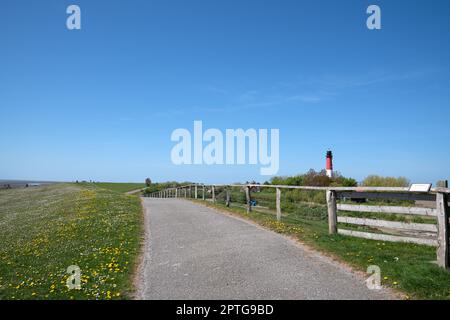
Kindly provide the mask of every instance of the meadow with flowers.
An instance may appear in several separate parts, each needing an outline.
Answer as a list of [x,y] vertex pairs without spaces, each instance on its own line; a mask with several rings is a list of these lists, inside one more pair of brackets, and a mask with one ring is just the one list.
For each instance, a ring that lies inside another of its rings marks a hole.
[[[141,228],[142,210],[139,198],[90,185],[60,184],[32,188],[0,190],[0,299],[97,299],[102,300],[131,298],[133,294],[132,280],[138,257],[142,232]],[[67,285],[68,274],[66,269],[73,264],[81,269],[81,289],[69,289]]]

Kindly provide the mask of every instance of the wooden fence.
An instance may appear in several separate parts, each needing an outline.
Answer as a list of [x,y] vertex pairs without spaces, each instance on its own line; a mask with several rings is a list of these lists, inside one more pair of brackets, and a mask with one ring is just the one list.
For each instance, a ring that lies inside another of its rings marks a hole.
[[[226,205],[230,206],[231,199],[230,194],[230,188],[239,187],[245,192],[247,213],[252,210],[251,193],[256,188],[276,188],[276,215],[278,220],[282,220],[281,197],[282,189],[315,190],[325,191],[326,195],[329,233],[383,241],[412,243],[437,247],[437,262],[440,267],[449,268],[449,208],[448,204],[450,188],[433,188],[428,192],[412,192],[407,188],[363,187],[323,187],[285,186],[250,184],[242,185],[199,185],[195,184],[175,188],[171,188],[152,193],[148,197],[161,198],[191,198],[198,199],[201,190],[202,199],[206,200],[206,194],[210,194],[211,201],[216,203],[216,192],[218,188],[225,189],[226,193],[225,200]],[[340,212],[368,213],[388,215],[397,214],[433,219],[434,223],[418,223],[404,222],[340,215]],[[356,201],[368,199],[388,200],[425,201],[436,204],[431,208],[396,206],[352,204]],[[347,226],[367,227],[379,230],[383,233],[370,232],[341,228],[339,224]],[[337,202],[346,199],[351,199],[351,204]]]

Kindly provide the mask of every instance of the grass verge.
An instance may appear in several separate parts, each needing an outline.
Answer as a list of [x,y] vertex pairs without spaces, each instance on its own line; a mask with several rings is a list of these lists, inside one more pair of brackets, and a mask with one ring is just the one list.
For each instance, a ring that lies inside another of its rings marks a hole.
[[145,188],[146,186],[145,184],[141,183],[95,183],[94,185],[101,188],[113,191],[124,193],[136,190]]
[[[140,244],[142,208],[138,197],[130,196],[89,185],[62,184],[35,188],[6,190],[0,191],[0,299],[120,299],[129,298],[133,295],[132,280]],[[66,285],[68,277],[67,268],[72,265],[80,266],[81,272],[81,290],[69,290]]]
[[356,270],[365,272],[370,265],[376,265],[380,267],[382,276],[382,284],[404,292],[407,299],[450,299],[450,271],[439,268],[434,262],[436,258],[436,248],[419,245],[376,241],[338,235],[329,235],[326,221],[320,220],[303,219],[288,213],[282,218],[282,222],[276,221],[273,213],[253,211],[247,214],[245,209],[238,207],[227,208],[224,204],[193,200],[197,203],[222,210],[257,223],[273,231],[290,236],[311,247],[349,265]]

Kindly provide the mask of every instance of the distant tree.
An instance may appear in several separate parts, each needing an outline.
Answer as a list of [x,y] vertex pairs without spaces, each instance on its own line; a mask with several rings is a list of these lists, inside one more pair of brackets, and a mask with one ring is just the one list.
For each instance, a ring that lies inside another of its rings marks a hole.
[[150,178],[146,178],[145,183],[147,187],[150,187],[152,183],[151,179]]
[[356,180],[352,178],[346,177],[344,177],[341,173],[336,171],[333,176],[332,181],[332,186],[341,187],[356,187],[358,184]]
[[344,187],[355,187],[359,184],[358,183],[355,179],[351,178],[349,178],[343,177],[341,181],[340,185]]
[[326,170],[322,170],[318,172],[311,168],[307,173],[293,176],[277,177],[273,177],[270,181],[264,184],[278,185],[299,186],[311,186],[326,187],[330,186],[343,187],[353,187],[357,186],[357,181],[354,179],[345,177],[341,174],[339,172],[335,172],[332,178],[329,178],[326,173]]
[[269,181],[271,182],[266,182],[265,184],[279,185],[298,186],[302,186],[304,181],[304,176],[302,175],[295,175],[297,176],[281,177],[274,177]]
[[323,170],[319,172],[317,172],[313,169],[311,169],[305,174],[304,179],[304,185],[307,186],[311,186],[326,187],[330,186],[331,182],[332,182],[330,178],[326,175],[326,170]]

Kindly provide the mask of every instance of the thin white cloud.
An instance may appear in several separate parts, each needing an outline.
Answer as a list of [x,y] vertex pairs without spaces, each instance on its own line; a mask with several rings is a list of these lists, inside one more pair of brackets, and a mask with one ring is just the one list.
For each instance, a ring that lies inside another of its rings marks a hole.
[[[399,81],[408,81],[420,79],[428,76],[438,71],[434,69],[426,69],[401,73],[376,71],[358,75],[344,75],[326,74],[319,76],[298,79],[295,81],[290,81],[278,82],[268,89],[250,90],[245,91],[235,97],[235,103],[221,106],[201,107],[197,106],[195,107],[155,112],[155,116],[181,116],[189,113],[202,112],[214,113],[223,112],[232,112],[250,109],[276,107],[298,103],[302,105],[309,105],[316,104],[336,98],[340,94],[353,88],[370,86],[380,84]],[[217,89],[216,91],[222,93],[229,93],[224,89]],[[208,87],[214,91],[213,87]]]

